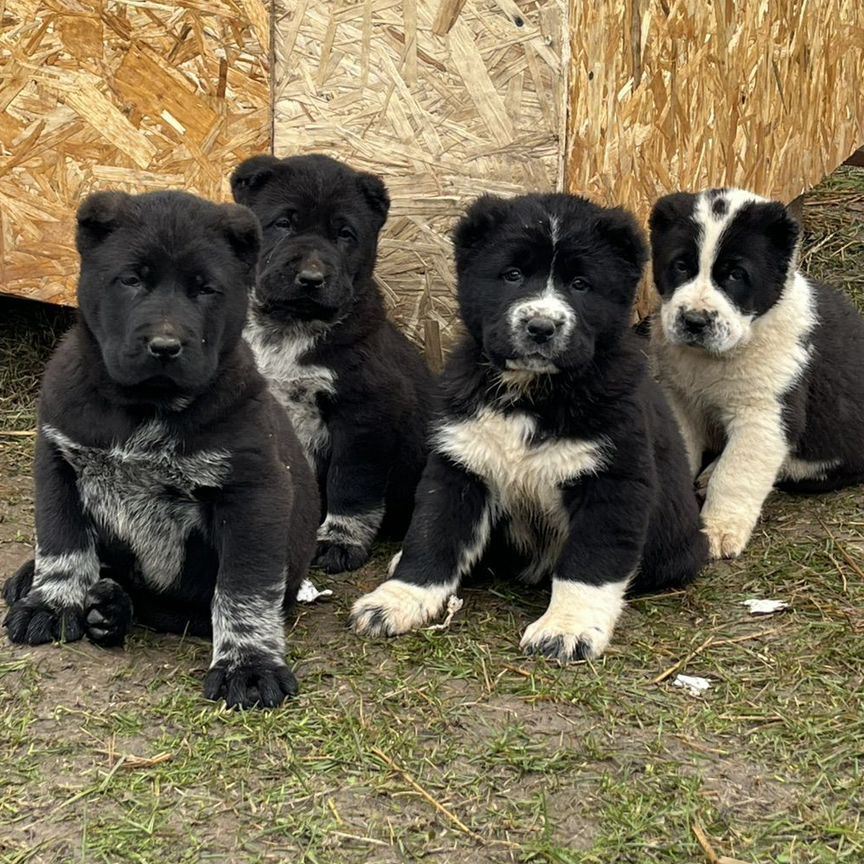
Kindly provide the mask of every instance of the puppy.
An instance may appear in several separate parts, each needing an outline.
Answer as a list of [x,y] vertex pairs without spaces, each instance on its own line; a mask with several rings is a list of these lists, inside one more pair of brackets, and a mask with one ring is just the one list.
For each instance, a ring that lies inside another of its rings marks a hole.
[[213,659],[204,687],[206,696],[239,706],[275,706],[298,690],[284,657],[283,606],[294,599],[314,549],[319,504],[314,479],[285,413],[270,395],[241,336],[261,239],[254,215],[237,205],[216,205],[176,191],[137,196],[104,191],[88,197],[78,212],[77,244],[80,253],[79,320],[48,363],[40,397],[35,466],[37,555],[6,584],[5,597],[11,608],[5,622],[11,641],[33,645],[60,639],[74,641],[85,635],[102,646],[121,644],[133,618],[158,630],[213,637]]
[[363,566],[379,529],[401,538],[410,519],[414,493],[426,456],[425,435],[432,377],[419,353],[385,316],[382,298],[373,276],[379,232],[387,216],[390,198],[381,180],[326,157],[316,155],[278,159],[268,156],[253,157],[238,167],[231,180],[235,200],[252,208],[262,225],[264,239],[259,283],[254,294],[245,335],[275,396],[288,411],[309,460],[317,474],[323,507],[315,565],[331,574]]
[[697,194],[678,193],[658,200],[651,217],[654,280],[662,299],[661,311],[651,330],[655,371],[672,404],[688,448],[691,476],[697,476],[706,454],[719,455],[697,479],[706,496],[702,512],[712,557],[733,557],[744,550],[773,485],[795,492],[818,492],[864,481],[864,323],[850,302],[829,287],[809,281],[796,268],[799,228],[782,205],[738,189],[717,189]]
[[479,198],[454,231],[459,307],[468,334],[449,359],[442,380],[443,401],[432,431],[432,452],[417,493],[414,517],[390,579],[354,604],[351,620],[358,634],[391,635],[417,628],[438,615],[463,578],[481,562],[533,584],[551,577],[551,599],[546,613],[526,629],[521,644],[526,651],[568,661],[600,656],[606,649],[628,593],[660,590],[688,583],[703,565],[707,552],[680,436],[628,321],[647,252],[632,216],[568,195],[531,195],[510,200]]

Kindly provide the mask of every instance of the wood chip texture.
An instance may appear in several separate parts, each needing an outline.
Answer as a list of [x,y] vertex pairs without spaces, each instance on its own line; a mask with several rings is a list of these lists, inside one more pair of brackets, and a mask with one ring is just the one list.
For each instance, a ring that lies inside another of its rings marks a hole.
[[177,187],[217,200],[230,200],[227,178],[238,160],[271,147],[270,31],[272,12],[269,0],[188,0],[175,4],[142,0],[115,3],[110,0],[8,0],[0,5],[0,292],[57,303],[74,304],[78,261],[74,246],[74,214],[83,196],[98,189],[151,190]]

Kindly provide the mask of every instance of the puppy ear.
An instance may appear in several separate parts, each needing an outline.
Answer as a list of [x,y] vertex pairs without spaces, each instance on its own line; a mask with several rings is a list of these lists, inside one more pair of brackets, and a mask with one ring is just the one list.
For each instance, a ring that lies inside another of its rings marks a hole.
[[100,243],[120,225],[128,209],[132,197],[121,191],[104,191],[90,194],[80,206],[77,213],[77,222],[76,243],[79,253],[92,248]]
[[358,185],[367,203],[375,215],[379,230],[386,221],[390,206],[390,197],[386,186],[379,176],[361,172],[358,176]]
[[696,196],[691,193],[677,192],[658,199],[653,208],[649,220],[649,226],[653,241],[654,233],[661,233],[671,228],[674,224],[688,220],[692,217]]
[[466,213],[454,228],[452,237],[458,262],[462,254],[471,250],[475,249],[483,243],[491,231],[500,225],[506,217],[508,206],[507,200],[501,197],[487,194],[480,197],[469,207]]
[[220,205],[221,215],[220,228],[231,245],[238,258],[249,267],[254,268],[257,263],[258,256],[261,244],[261,231],[258,221],[253,212],[244,206],[231,204]]
[[250,158],[241,163],[231,175],[230,183],[234,200],[239,204],[248,205],[254,197],[256,192],[273,173],[274,168],[280,163],[279,159],[270,155],[259,155]]
[[616,252],[632,269],[637,279],[641,276],[642,271],[648,256],[647,246],[643,232],[633,215],[620,207],[602,211],[598,219],[597,230],[604,240],[611,243]]
[[764,217],[765,231],[769,239],[779,254],[783,256],[785,260],[790,261],[795,257],[797,246],[801,231],[799,223],[789,212],[787,208],[780,202],[772,201],[761,206],[760,223]]

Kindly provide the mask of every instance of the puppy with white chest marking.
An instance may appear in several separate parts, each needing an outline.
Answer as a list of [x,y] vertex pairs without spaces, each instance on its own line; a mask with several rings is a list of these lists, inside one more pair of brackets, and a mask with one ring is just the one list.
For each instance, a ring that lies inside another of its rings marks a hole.
[[241,335],[260,244],[260,231],[252,212],[236,205],[216,205],[177,191],[136,196],[103,191],[88,198],[78,212],[77,244],[81,257],[78,321],[48,363],[40,396],[35,466],[37,547],[35,557],[5,584],[4,596],[10,608],[5,624],[12,642],[32,644],[86,637],[102,646],[121,645],[133,621],[164,631],[213,638],[213,655],[204,695],[237,706],[275,706],[298,691],[295,678],[285,662],[283,612],[294,600],[313,553],[319,506],[314,478],[283,409],[270,394]]
[[527,628],[521,641],[525,651],[566,660],[597,657],[606,650],[628,593],[660,590],[685,584],[694,577],[708,556],[680,434],[629,325],[630,312],[647,254],[643,238],[631,215],[567,195],[531,195],[510,200],[490,197],[479,198],[459,224],[454,235],[460,312],[468,334],[449,359],[442,380],[442,403],[433,422],[432,453],[418,489],[413,521],[387,581],[354,604],[351,619],[357,633],[392,636],[421,626],[439,614],[464,577],[481,564],[532,583],[551,578],[552,592],[547,613]]
[[[691,471],[705,495],[702,514],[713,557],[733,557],[743,552],[773,485],[792,492],[817,493],[864,481],[864,322],[849,301],[829,287],[807,279],[797,268],[799,228],[784,206],[739,189],[714,189],[699,194],[677,193],[658,200],[651,217],[654,280],[662,299],[661,311],[652,326],[652,351],[655,371],[670,400],[687,444]],[[700,473],[706,456],[714,460]]]
[[231,179],[235,200],[250,207],[261,222],[264,240],[260,272],[245,335],[275,396],[288,411],[309,460],[317,472],[323,508],[315,566],[332,573],[359,568],[367,561],[373,540],[381,533],[401,538],[410,519],[414,493],[425,460],[427,415],[432,379],[418,351],[386,317],[382,297],[373,277],[379,234],[389,211],[389,197],[383,181],[323,155],[282,158],[257,156],[238,166]]

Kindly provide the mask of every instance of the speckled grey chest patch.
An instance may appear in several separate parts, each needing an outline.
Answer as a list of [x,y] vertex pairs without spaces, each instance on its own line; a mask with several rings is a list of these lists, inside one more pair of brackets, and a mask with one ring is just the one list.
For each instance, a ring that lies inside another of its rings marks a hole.
[[193,530],[203,526],[202,509],[194,494],[200,488],[221,488],[230,472],[230,454],[225,450],[200,450],[191,454],[178,453],[178,443],[158,420],[142,425],[127,441],[108,448],[86,446],[72,440],[53,426],[43,425],[42,431],[57,447],[75,471],[83,507],[100,531],[128,545],[136,556],[142,577],[155,588],[167,588],[178,578],[183,567],[186,541]]

